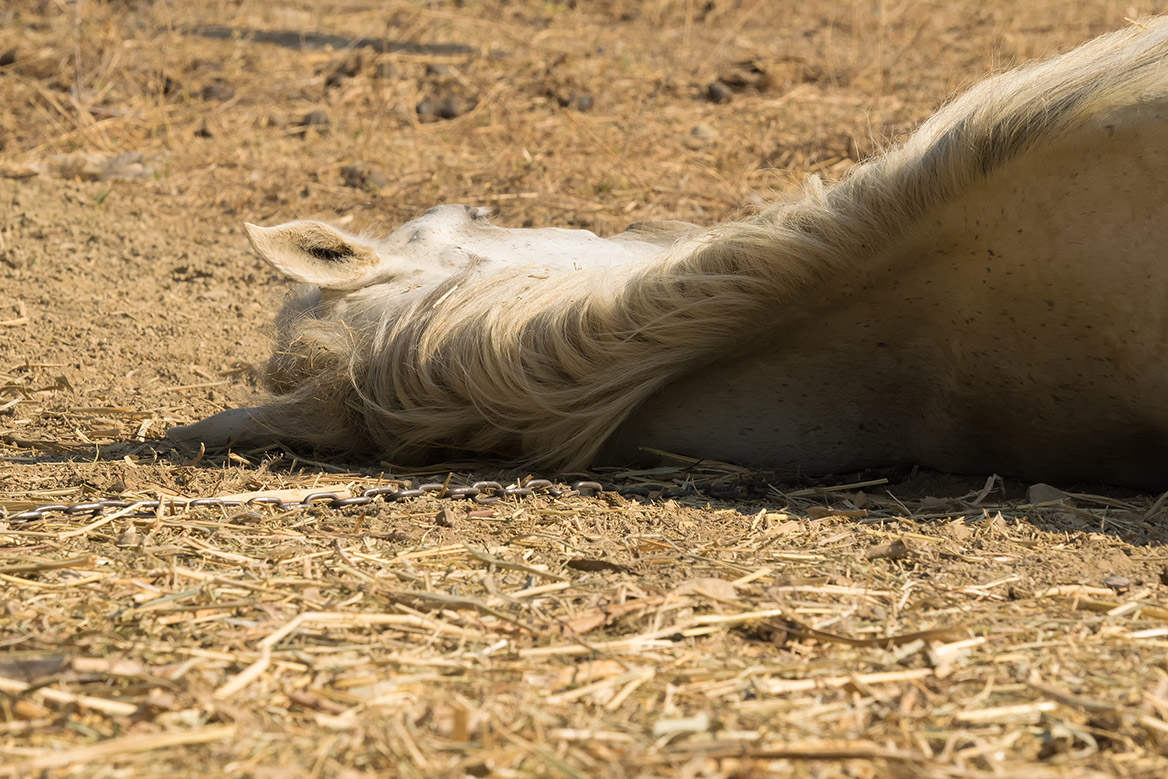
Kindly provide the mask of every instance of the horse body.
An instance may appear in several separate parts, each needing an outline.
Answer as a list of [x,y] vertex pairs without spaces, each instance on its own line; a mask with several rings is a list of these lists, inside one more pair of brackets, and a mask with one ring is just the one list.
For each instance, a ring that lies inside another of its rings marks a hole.
[[175,441],[221,448],[282,438],[342,449],[367,449],[399,462],[487,454],[555,468],[643,460],[643,447],[758,466],[828,472],[911,462],[951,471],[1011,473],[1050,480],[1083,478],[1163,488],[1168,473],[1168,24],[1157,22],[1100,38],[1068,54],[986,81],[933,117],[904,145],[858,167],[831,189],[811,182],[803,199],[772,206],[752,218],[701,231],[683,223],[645,224],[607,240],[583,231],[507,230],[489,225],[477,209],[434,209],[378,243],[314,222],[248,230],[257,252],[285,274],[308,285],[289,299],[266,381],[275,394],[267,406],[229,411],[169,433]]
[[[606,444],[601,460],[627,463],[643,446],[756,466],[828,472],[885,464],[925,464],[943,471],[1019,473],[1051,481],[1087,480],[1146,485],[1168,482],[1168,152],[1156,116],[1146,116],[1129,128],[1108,127],[1047,148],[1018,167],[1000,171],[921,222],[915,232],[853,277],[831,281],[802,311],[761,337],[744,338],[736,350],[659,391],[635,410]],[[1103,140],[1114,151],[1099,157]]]

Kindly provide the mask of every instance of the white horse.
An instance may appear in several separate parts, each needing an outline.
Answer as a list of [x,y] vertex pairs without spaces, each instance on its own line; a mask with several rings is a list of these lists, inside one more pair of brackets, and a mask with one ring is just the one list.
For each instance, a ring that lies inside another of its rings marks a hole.
[[437,207],[380,241],[349,235],[316,221],[246,229],[259,256],[301,285],[280,316],[278,344],[265,378],[272,395],[263,407],[230,410],[168,433],[178,444],[219,449],[285,440],[407,463],[468,455],[506,458],[534,467],[573,469],[591,464],[644,461],[642,447],[763,467],[825,473],[912,462],[947,471],[1010,473],[1035,479],[1104,481],[1162,489],[1168,485],[1168,22],[1159,20],[1103,36],[1069,53],[984,81],[930,119],[905,144],[855,168],[834,187],[812,181],[800,199],[773,205],[748,219],[703,230],[683,223],[645,223],[607,240],[579,230],[492,227],[481,209]]

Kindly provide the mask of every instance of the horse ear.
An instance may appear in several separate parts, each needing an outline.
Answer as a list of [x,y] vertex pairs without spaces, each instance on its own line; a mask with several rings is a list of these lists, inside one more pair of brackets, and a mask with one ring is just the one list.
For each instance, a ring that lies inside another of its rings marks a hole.
[[273,227],[261,227],[251,224],[245,224],[249,240],[259,256],[287,277],[329,290],[347,290],[359,288],[381,261],[375,246],[321,222],[300,220]]

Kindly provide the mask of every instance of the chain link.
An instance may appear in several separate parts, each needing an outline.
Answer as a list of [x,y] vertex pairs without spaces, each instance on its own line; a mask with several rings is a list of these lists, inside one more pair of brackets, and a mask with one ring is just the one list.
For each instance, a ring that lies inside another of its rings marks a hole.
[[366,489],[354,497],[325,491],[310,493],[300,500],[287,501],[275,495],[238,499],[213,497],[199,498],[166,498],[137,501],[118,499],[91,500],[75,503],[48,503],[14,514],[0,507],[0,521],[11,523],[30,523],[54,515],[75,516],[104,514],[109,511],[125,511],[125,516],[154,516],[162,512],[174,513],[182,510],[221,508],[240,509],[270,507],[278,511],[288,511],[305,508],[324,508],[334,510],[352,506],[366,506],[378,501],[389,504],[429,495],[441,499],[465,499],[480,504],[493,504],[505,498],[523,498],[538,494],[556,498],[576,495],[595,496],[602,492],[612,492],[626,498],[667,499],[688,496],[700,492],[717,499],[736,499],[744,497],[741,489],[744,485],[736,481],[729,489],[717,479],[702,482],[686,481],[682,485],[650,483],[619,486],[592,481],[576,481],[569,486],[559,485],[547,479],[535,478],[514,486],[506,486],[496,481],[478,481],[466,486],[451,486],[447,483],[426,483],[416,487],[379,486]]
[[593,496],[603,491],[626,492],[629,488],[619,489],[611,485],[606,486],[594,481],[577,481],[569,487],[558,486],[546,479],[533,479],[521,485],[507,487],[496,481],[479,481],[467,486],[450,486],[444,483],[428,483],[404,489],[390,486],[380,486],[367,489],[356,496],[343,496],[333,492],[313,492],[298,501],[286,501],[276,496],[258,496],[244,500],[224,498],[168,498],[139,501],[111,499],[73,503],[49,503],[14,514],[0,510],[0,518],[12,523],[33,522],[54,514],[69,516],[99,515],[112,510],[134,509],[128,515],[149,516],[161,511],[173,512],[185,509],[271,507],[280,512],[313,507],[337,509],[353,506],[367,506],[378,500],[390,504],[428,495],[439,498],[471,500],[479,504],[495,503],[507,497],[523,498],[542,493],[554,498],[576,495]]

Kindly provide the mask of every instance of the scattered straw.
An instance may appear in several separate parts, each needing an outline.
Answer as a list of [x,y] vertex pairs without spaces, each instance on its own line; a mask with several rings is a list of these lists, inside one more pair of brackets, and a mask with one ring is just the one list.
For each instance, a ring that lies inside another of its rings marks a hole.
[[[317,776],[875,776],[1000,777],[1168,775],[1168,604],[1165,496],[1086,489],[1024,502],[1028,485],[986,474],[966,480],[904,472],[848,474],[822,482],[657,451],[662,467],[588,475],[642,489],[648,496],[506,500],[488,507],[428,498],[336,510],[250,506],[0,521],[0,776],[283,775],[290,766]],[[968,0],[930,4],[711,2],[482,2],[455,4],[286,1],[278,5],[202,3],[18,3],[0,27],[0,267],[5,272],[0,370],[0,507],[9,512],[48,502],[271,495],[294,501],[319,491],[350,495],[378,483],[527,478],[479,463],[403,471],[392,464],[355,466],[284,449],[179,455],[158,439],[166,428],[252,399],[282,287],[251,255],[239,224],[316,217],[376,235],[442,201],[495,205],[500,225],[565,225],[610,234],[637,220],[679,219],[708,224],[798,189],[809,172],[833,177],[931,113],[947,94],[1007,61],[1053,52],[1122,22],[1113,2]],[[416,106],[449,99],[457,116],[431,121]],[[839,365],[839,381],[863,380],[863,365]],[[378,174],[350,182],[350,166]]]

